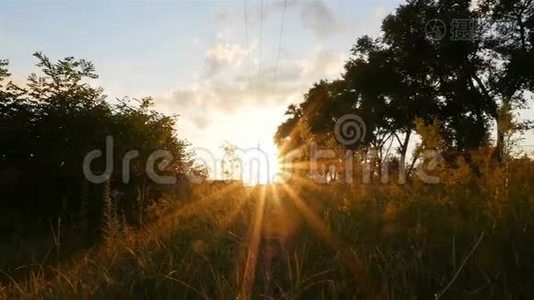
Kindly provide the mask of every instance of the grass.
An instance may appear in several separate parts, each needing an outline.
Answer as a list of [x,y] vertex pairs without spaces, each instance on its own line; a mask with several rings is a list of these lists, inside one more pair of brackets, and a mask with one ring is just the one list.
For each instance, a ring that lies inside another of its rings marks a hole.
[[534,236],[531,232],[534,220],[533,199],[530,177],[522,173],[520,179],[511,182],[506,198],[496,198],[495,192],[485,184],[469,183],[445,186],[385,185],[379,187],[334,185],[328,186],[306,183],[249,188],[237,186],[216,187],[205,185],[195,187],[192,201],[178,205],[162,217],[140,230],[128,230],[120,235],[58,264],[32,263],[18,267],[26,270],[23,276],[12,276],[14,269],[2,272],[3,283],[0,292],[4,298],[127,298],[258,299],[324,299],[369,298],[394,299],[531,298],[534,293],[530,283],[534,281]]

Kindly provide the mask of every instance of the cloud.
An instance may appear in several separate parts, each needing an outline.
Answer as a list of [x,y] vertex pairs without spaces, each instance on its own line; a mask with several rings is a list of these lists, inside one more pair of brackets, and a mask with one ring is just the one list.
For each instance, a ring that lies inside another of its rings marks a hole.
[[[340,15],[335,14],[333,10],[328,6],[327,1],[319,0],[278,0],[265,2],[262,8],[260,3],[248,2],[247,7],[247,19],[249,30],[258,26],[261,22],[265,23],[270,18],[274,18],[278,20],[280,18],[285,6],[286,12],[286,22],[290,23],[293,16],[293,11],[300,15],[299,20],[305,29],[309,30],[318,38],[322,40],[345,28],[344,23]],[[233,12],[221,11],[217,13],[215,18],[220,26],[226,26],[230,24],[241,26],[243,17]]]
[[203,129],[207,127],[210,123],[210,119],[205,115],[198,115],[193,118],[192,117],[193,122],[199,129]]
[[372,14],[373,20],[379,21],[379,22],[383,20],[386,14],[386,9],[384,5],[377,5],[373,10]]
[[[11,76],[10,76],[4,80],[3,84],[8,84],[6,83],[11,82],[16,85],[20,87],[24,87],[26,86],[28,82],[27,78],[20,76],[17,74],[11,74]],[[9,71],[9,68],[8,69]]]
[[317,50],[314,55],[310,58],[299,62],[302,68],[302,76],[305,78],[316,78],[322,76],[329,78],[337,77],[343,70],[346,55],[341,54],[336,52],[324,50]]
[[218,43],[206,52],[205,65],[205,76],[210,77],[217,75],[219,72],[227,66],[230,66],[236,68],[241,65],[242,61],[251,50],[252,49],[246,49],[237,44],[223,43]]
[[[270,17],[274,15],[279,15],[284,9],[284,5],[287,11],[288,10],[302,6],[303,1],[299,0],[278,0],[274,1],[266,1],[262,9],[260,1],[258,1],[256,5],[249,1],[247,7],[247,19],[250,25],[256,25]],[[222,12],[217,15],[217,20],[223,22],[227,22],[231,21],[231,20],[236,17],[224,12]]]
[[342,23],[338,18],[326,4],[322,1],[307,1],[303,3],[301,13],[301,19],[304,27],[313,31],[314,34],[320,39],[324,39],[328,37],[336,32],[340,30],[344,27]]
[[156,103],[161,111],[174,113],[179,112],[183,121],[188,122],[199,130],[210,126],[213,120],[218,119],[223,116],[246,110],[268,108],[275,106],[286,106],[291,103],[299,102],[302,96],[313,83],[321,79],[338,77],[343,69],[345,56],[339,53],[322,49],[314,49],[309,57],[297,60],[285,59],[279,61],[278,66],[273,62],[269,65],[265,65],[261,74],[248,64],[242,63],[248,51],[237,44],[216,44],[206,52],[205,61],[206,74],[197,81],[191,85],[177,87],[160,96],[155,97]]

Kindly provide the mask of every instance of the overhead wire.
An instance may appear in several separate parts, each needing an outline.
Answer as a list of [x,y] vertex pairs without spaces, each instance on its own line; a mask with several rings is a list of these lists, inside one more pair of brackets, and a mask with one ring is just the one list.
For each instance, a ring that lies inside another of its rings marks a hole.
[[272,82],[276,85],[276,80],[280,57],[281,57],[281,53],[283,37],[285,24],[286,11],[287,7],[287,0],[284,0],[284,3],[282,17],[281,25],[279,35],[278,45],[277,56],[275,62],[274,77],[274,81]]
[[244,13],[245,29],[245,39],[247,55],[248,57],[249,48],[249,44],[248,27],[248,19],[247,4],[247,0],[243,0]]
[[264,0],[260,0],[260,33],[259,38],[258,59],[258,84],[257,89],[258,87],[258,93],[261,94],[262,90],[261,88],[263,83],[263,68],[262,63],[263,39],[264,7]]

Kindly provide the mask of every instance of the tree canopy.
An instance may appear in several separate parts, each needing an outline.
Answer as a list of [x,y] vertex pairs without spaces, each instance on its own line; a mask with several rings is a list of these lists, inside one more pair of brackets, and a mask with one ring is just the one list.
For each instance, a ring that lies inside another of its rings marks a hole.
[[[82,170],[84,158],[90,151],[97,149],[104,151],[107,136],[113,137],[113,156],[114,168],[108,179],[113,190],[126,195],[116,199],[117,206],[128,221],[135,222],[135,216],[158,197],[153,194],[157,192],[156,184],[148,179],[145,165],[150,154],[157,150],[167,150],[175,159],[161,172],[183,178],[190,168],[190,154],[187,149],[188,143],[176,136],[176,117],[163,115],[152,109],[153,103],[151,97],[138,100],[127,98],[117,99],[116,104],[107,103],[103,90],[90,84],[92,79],[97,78],[93,64],[85,60],[70,57],[54,62],[42,53],[35,53],[41,73],[28,76],[26,85],[18,85],[9,81],[8,64],[6,60],[0,61],[0,128],[2,129],[0,155],[2,191],[2,205],[39,218],[50,218],[63,217],[66,221],[76,219],[80,211],[86,209],[96,225],[102,210],[102,184],[93,184],[87,181]],[[138,150],[138,157],[131,160],[130,181],[123,182],[122,165],[124,155],[131,150]],[[99,174],[104,170],[105,158],[94,159],[90,167],[93,172]]]
[[[287,111],[288,119],[279,126],[274,139],[286,152],[302,146],[297,133],[298,124],[304,121],[309,124],[311,134],[316,137],[333,134],[336,122],[342,115],[355,114],[364,119],[368,134],[356,144],[344,146],[349,149],[373,148],[380,151],[388,141],[394,141],[402,157],[406,156],[409,142],[416,128],[416,120],[422,120],[428,124],[439,121],[441,133],[451,151],[463,152],[492,144],[491,133],[496,132],[494,156],[498,161],[502,155],[503,140],[502,117],[505,109],[511,110],[526,107],[534,82],[534,6],[532,0],[496,0],[482,1],[477,5],[467,0],[413,0],[401,5],[394,13],[383,19],[380,36],[374,38],[367,36],[358,38],[345,65],[345,69],[340,79],[329,81],[323,80],[316,84],[305,94],[303,102],[297,105],[290,105]],[[437,20],[445,25],[447,30],[443,37],[437,38],[429,32],[428,23]],[[460,28],[459,21],[472,24],[470,36],[458,36]]]

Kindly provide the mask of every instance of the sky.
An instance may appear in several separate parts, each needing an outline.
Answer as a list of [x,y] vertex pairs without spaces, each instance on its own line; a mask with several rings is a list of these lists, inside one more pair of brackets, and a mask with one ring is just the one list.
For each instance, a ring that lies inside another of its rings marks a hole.
[[220,147],[226,140],[242,149],[258,147],[270,155],[276,152],[272,139],[277,127],[284,119],[284,112],[289,104],[300,102],[304,94],[314,82],[338,77],[356,39],[363,35],[378,36],[382,19],[400,4],[400,0],[262,0],[150,0],[70,1],[48,0],[0,0],[0,57],[9,59],[14,80],[23,80],[29,73],[37,71],[32,53],[40,50],[54,60],[72,56],[93,61],[100,77],[93,83],[104,88],[110,102],[123,97],[139,98],[150,96],[154,98],[157,110],[167,114],[179,114],[177,128],[180,137],[187,139],[196,151],[217,158],[223,156]]

